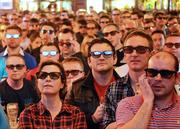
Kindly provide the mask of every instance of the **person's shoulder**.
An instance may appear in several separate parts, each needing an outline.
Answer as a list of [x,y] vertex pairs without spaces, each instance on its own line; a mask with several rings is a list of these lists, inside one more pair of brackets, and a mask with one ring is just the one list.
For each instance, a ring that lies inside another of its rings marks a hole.
[[79,107],[71,105],[67,103],[64,103],[63,105],[63,109],[71,113],[76,113],[74,112],[78,113],[76,112],[82,112]]

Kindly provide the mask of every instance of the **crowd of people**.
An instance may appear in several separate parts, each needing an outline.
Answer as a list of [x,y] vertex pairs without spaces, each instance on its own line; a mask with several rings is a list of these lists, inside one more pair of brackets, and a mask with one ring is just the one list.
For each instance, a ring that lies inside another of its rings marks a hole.
[[129,10],[121,11],[118,9],[114,9],[110,12],[104,11],[97,13],[93,10],[89,13],[84,10],[78,11],[74,13],[64,10],[58,13],[50,12],[29,12],[29,11],[5,13],[0,15],[0,100],[1,104],[0,109],[0,129],[36,129],[40,128],[45,129],[180,129],[180,27],[180,15],[178,12],[154,11],[143,11]]

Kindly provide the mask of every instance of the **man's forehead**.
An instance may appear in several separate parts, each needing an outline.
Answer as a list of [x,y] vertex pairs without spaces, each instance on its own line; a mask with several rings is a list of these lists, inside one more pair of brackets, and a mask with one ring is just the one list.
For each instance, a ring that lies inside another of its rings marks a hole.
[[7,29],[6,32],[18,32],[18,33],[20,32],[16,29]]
[[113,25],[107,25],[109,26],[105,26],[103,30],[104,33],[104,31],[109,32],[109,30],[116,30],[116,27]]
[[23,63],[24,64],[25,63],[23,59],[21,57],[15,56],[11,56],[13,57],[8,57],[6,60],[7,63],[14,63],[12,64]]

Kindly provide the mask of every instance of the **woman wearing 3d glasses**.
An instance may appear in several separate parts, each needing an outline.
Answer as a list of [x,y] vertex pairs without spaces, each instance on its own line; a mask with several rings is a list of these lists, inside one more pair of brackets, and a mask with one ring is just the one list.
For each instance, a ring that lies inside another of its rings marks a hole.
[[64,70],[61,64],[57,63],[59,62],[49,61],[43,62],[39,68],[39,72],[37,74],[37,86],[41,95],[41,99],[38,104],[35,104],[24,110],[20,116],[19,128],[22,129],[28,128],[29,129],[35,129],[40,128],[45,129],[49,128],[60,129],[85,129],[87,128],[86,123],[86,121],[84,113],[80,111],[77,107],[71,106],[67,104],[63,103],[64,98],[65,94],[66,84],[66,79]]

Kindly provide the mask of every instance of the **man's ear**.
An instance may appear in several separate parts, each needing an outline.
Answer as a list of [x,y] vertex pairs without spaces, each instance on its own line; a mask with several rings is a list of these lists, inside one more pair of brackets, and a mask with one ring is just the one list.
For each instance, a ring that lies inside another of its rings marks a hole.
[[117,62],[117,54],[116,54],[113,56],[114,60],[113,64],[114,66]]
[[180,72],[177,72],[176,77],[176,84],[180,84]]
[[91,68],[91,61],[89,56],[87,59],[87,61],[90,68]]

